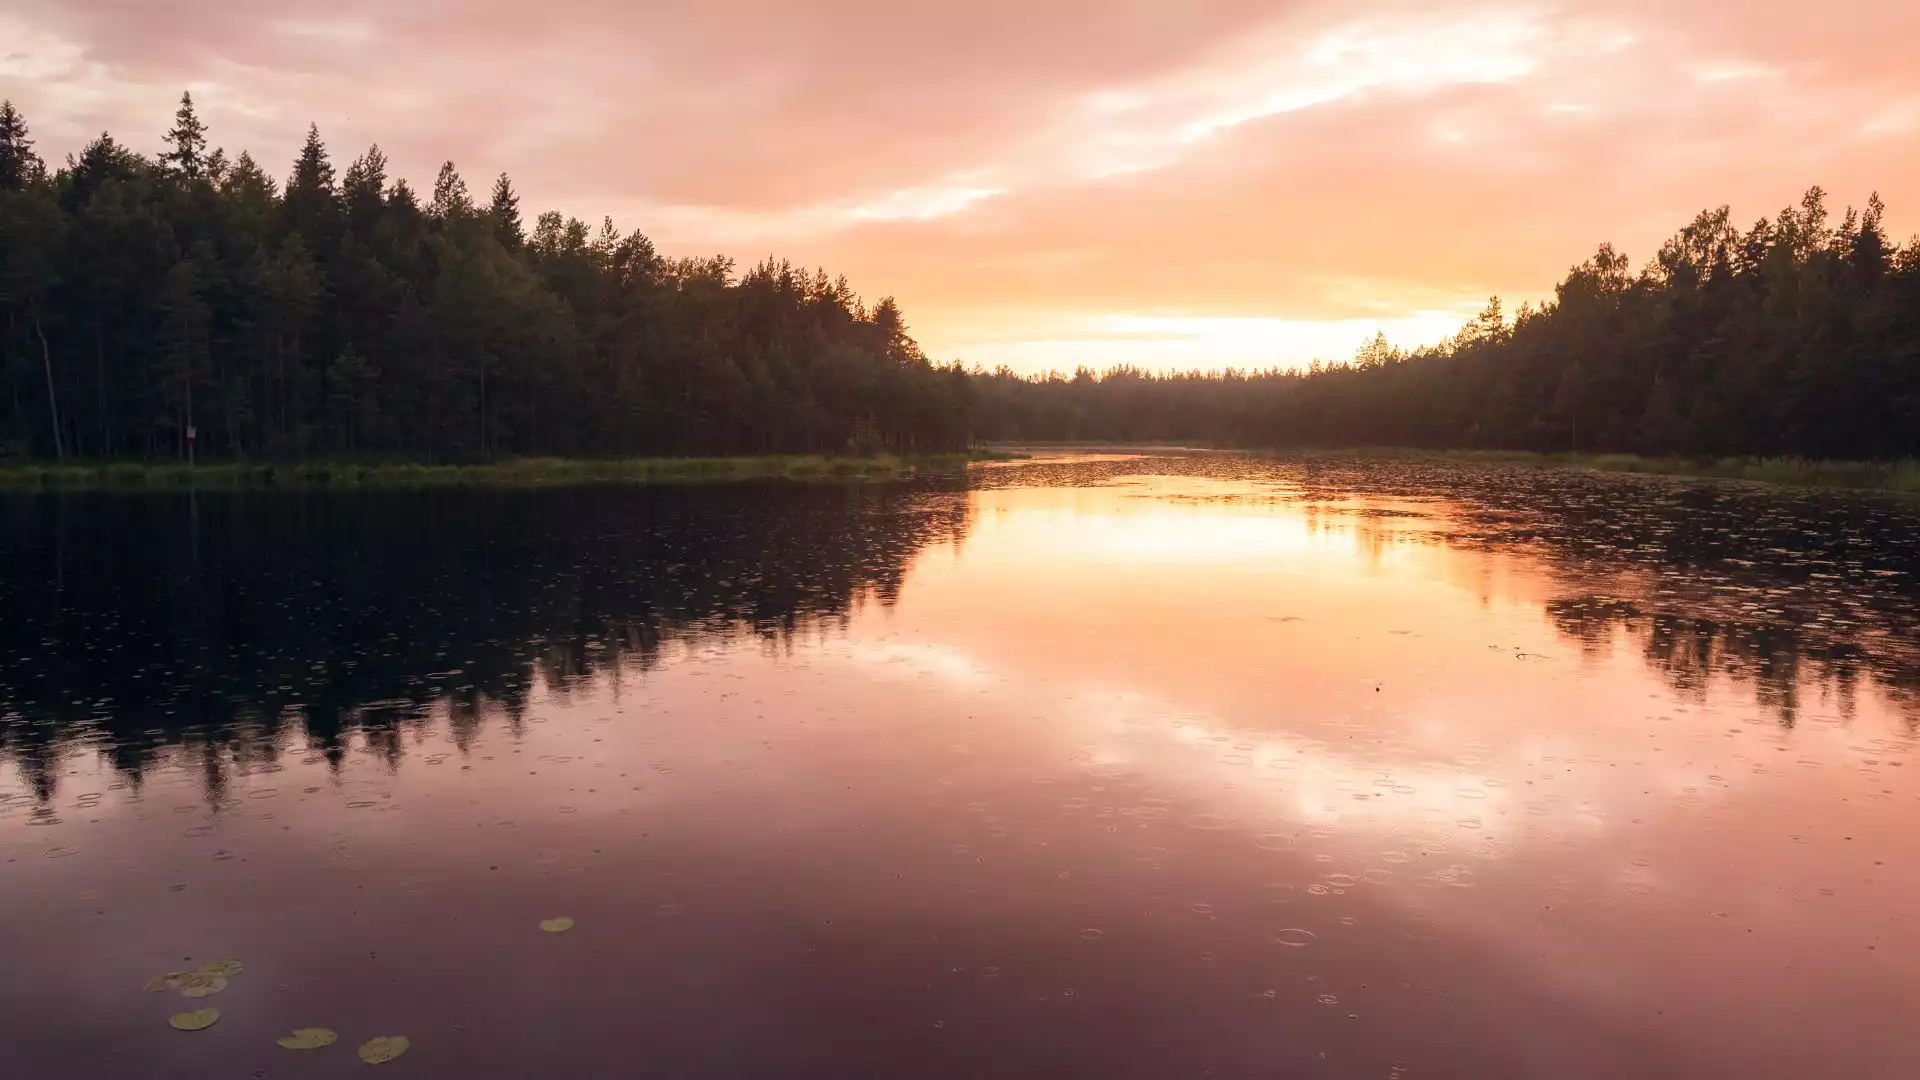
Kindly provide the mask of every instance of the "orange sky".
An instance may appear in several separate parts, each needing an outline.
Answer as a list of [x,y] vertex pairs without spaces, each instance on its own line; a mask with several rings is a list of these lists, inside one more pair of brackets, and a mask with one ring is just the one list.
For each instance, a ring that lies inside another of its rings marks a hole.
[[1920,10],[1912,0],[1507,3],[1227,0],[808,0],[406,2],[387,0],[9,0],[0,11],[0,92],[25,110],[43,152],[56,161],[103,127],[141,150],[156,151],[181,88],[192,88],[219,145],[248,150],[282,176],[309,119],[318,123],[340,167],[374,140],[418,187],[451,157],[479,191],[501,169],[513,174],[529,212],[548,207],[645,231],[669,254],[781,255],[846,274],[866,296],[894,293],[932,356],[1024,370],[1131,362],[1153,367],[1265,366],[1347,355],[1378,327],[1405,345],[1443,338],[1490,294],[1535,299],[1604,239],[1640,260],[1698,209],[1728,201],[1743,224],[1776,211],[1818,182],[1839,209],[1879,189],[1898,237],[1920,224]]

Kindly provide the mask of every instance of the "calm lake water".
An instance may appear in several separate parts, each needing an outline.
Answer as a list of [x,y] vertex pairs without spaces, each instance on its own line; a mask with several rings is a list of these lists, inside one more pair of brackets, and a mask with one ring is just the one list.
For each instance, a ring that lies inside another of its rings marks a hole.
[[[887,487],[598,488],[365,495],[90,496],[0,502],[0,1076],[40,1079],[356,1076],[358,1043],[403,1034],[413,1045],[378,1076],[917,1077],[1902,1077],[1920,1076],[1920,743],[1920,505],[1884,499],[1484,466],[1172,455],[1055,456],[977,469],[965,480]],[[151,977],[233,957],[246,969],[209,999],[142,990]],[[294,1053],[274,1039],[311,1025],[338,1030],[338,1046]],[[168,1016],[211,1004],[223,1015],[205,1031],[172,1031]]]

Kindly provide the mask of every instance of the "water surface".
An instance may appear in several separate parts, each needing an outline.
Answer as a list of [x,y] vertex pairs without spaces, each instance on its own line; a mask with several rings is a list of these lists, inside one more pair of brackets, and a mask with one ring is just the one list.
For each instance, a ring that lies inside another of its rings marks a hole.
[[[1895,500],[1496,467],[1197,455],[1081,455],[979,469],[966,481],[884,487],[601,488],[373,495],[85,496],[0,501],[0,789],[0,1075],[47,1078],[341,1075],[362,1040],[403,1033],[414,1047],[381,1075],[1340,1077],[1913,1077],[1920,1053],[1907,1009],[1920,993],[1915,725],[1920,719],[1920,510]],[[150,976],[232,956],[248,968],[212,999],[141,992]],[[308,1025],[338,1029],[340,1045],[297,1055],[273,1040]],[[166,1017],[208,1003],[224,1015],[205,1032],[174,1032]]]

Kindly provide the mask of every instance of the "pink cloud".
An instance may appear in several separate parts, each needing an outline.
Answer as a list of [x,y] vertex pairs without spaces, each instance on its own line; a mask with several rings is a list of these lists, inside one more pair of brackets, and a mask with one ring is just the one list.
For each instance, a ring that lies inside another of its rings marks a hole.
[[193,86],[219,141],[283,171],[308,120],[316,120],[342,162],[376,139],[416,183],[452,157],[476,184],[506,169],[529,202],[645,229],[672,252],[780,253],[848,272],[865,291],[896,293],[935,355],[1017,355],[1034,365],[1063,334],[1097,343],[1126,317],[1193,318],[1196,326],[1278,327],[1271,336],[1223,336],[1221,363],[1297,361],[1329,337],[1284,327],[1427,326],[1432,312],[1464,312],[1490,292],[1536,297],[1603,239],[1641,258],[1700,207],[1730,201],[1743,222],[1780,208],[1815,181],[1856,204],[1877,187],[1900,223],[1920,222],[1920,76],[1910,61],[1920,13],[1900,0],[1837,0],[1813,19],[1787,3],[1513,5],[1140,0],[990,0],[960,7],[843,0],[805,5],[739,0],[685,6],[597,1],[397,4],[284,0],[219,11],[187,0],[20,0],[0,20],[0,93],[19,102],[54,158],[104,127],[141,149],[156,149],[180,88]]

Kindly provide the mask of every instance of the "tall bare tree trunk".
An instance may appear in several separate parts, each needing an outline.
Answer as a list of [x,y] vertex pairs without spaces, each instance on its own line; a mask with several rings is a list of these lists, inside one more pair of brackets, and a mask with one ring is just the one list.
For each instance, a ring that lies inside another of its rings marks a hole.
[[111,428],[106,402],[106,388],[104,354],[104,330],[100,304],[96,295],[95,328],[96,360],[96,409],[100,438],[100,446],[98,452],[101,456],[112,456]]
[[43,356],[43,364],[48,396],[48,404],[51,420],[56,460],[65,459],[64,447],[49,349],[36,308],[30,311]]
[[7,334],[4,342],[5,352],[5,375],[11,397],[11,410],[8,417],[15,423],[23,425],[24,431],[25,409],[21,396],[19,381],[16,376],[16,368],[14,347],[16,338],[16,319],[14,311],[9,308]]

